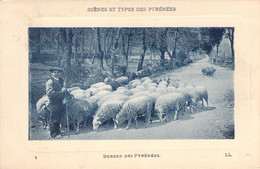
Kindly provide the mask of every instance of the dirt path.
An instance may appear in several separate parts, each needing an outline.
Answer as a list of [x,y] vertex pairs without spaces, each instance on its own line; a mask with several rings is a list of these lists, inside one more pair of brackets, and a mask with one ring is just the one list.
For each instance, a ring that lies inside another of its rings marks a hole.
[[226,104],[225,96],[228,92],[233,90],[233,77],[234,71],[228,69],[223,67],[215,66],[216,71],[213,77],[203,76],[200,69],[211,65],[206,58],[190,65],[164,74],[153,78],[173,77],[178,77],[182,83],[191,83],[195,85],[203,85],[207,88],[209,97],[209,107],[191,114],[187,112],[177,120],[166,123],[165,122],[161,123],[156,120],[155,119],[149,128],[145,128],[142,120],[139,120],[139,129],[135,129],[133,124],[129,130],[124,129],[126,124],[121,126],[117,130],[113,130],[112,123],[108,129],[106,129],[102,126],[97,133],[91,130],[91,126],[81,130],[81,133],[77,135],[73,135],[69,138],[65,135],[62,139],[73,139],[71,140],[84,139],[88,140],[91,139],[222,139],[229,138],[226,133],[229,133],[234,123],[234,115],[233,108],[229,108]]

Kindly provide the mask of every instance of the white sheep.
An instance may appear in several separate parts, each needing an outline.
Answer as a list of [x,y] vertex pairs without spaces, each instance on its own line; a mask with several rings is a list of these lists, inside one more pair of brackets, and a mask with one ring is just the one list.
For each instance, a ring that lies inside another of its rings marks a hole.
[[118,87],[116,91],[114,93],[128,95],[129,96],[133,94],[132,91],[129,90],[124,87]]
[[122,76],[118,78],[114,81],[116,81],[121,84],[127,84],[129,80],[128,77],[124,76]]
[[156,83],[149,83],[146,87],[147,89],[151,87],[155,87],[156,89],[157,85]]
[[153,86],[151,86],[147,88],[147,91],[151,92],[155,92],[157,87]]
[[47,128],[49,123],[50,113],[49,109],[47,107],[49,104],[49,99],[47,95],[44,95],[41,99],[40,98],[36,104],[36,110],[38,114],[40,119],[41,119],[43,127],[46,129]]
[[90,88],[98,88],[102,86],[107,85],[103,82],[99,82],[99,83],[92,84]]
[[145,88],[147,88],[148,85],[152,83],[152,80],[150,79],[148,79],[144,81],[141,85],[142,86]]
[[105,91],[100,91],[96,94],[95,95],[90,97],[91,99],[96,101],[97,102],[102,98],[107,95],[111,94],[111,92],[109,91],[103,90]]
[[108,91],[112,91],[112,86],[110,85],[102,85],[104,86],[98,87],[99,92],[100,91],[107,90]]
[[91,93],[91,97],[92,96],[96,94],[100,91],[98,88],[92,88],[92,87],[88,89],[84,92],[88,92]]
[[189,90],[187,90],[187,87],[181,87],[177,88],[176,92],[183,94],[185,98],[186,102],[184,109],[184,112],[187,106],[188,108],[188,105],[191,111],[191,105],[190,107],[191,101],[191,96],[189,92]]
[[143,91],[143,90],[135,88],[129,90],[133,93],[133,94],[139,92]]
[[143,82],[147,80],[151,81],[149,80],[152,80],[148,77],[145,77],[141,79],[141,82]]
[[180,80],[178,78],[174,77],[170,78],[169,77],[168,86],[173,86],[177,88],[179,87]]
[[158,85],[158,87],[167,87],[168,85],[169,84],[165,81],[161,81]]
[[177,88],[173,86],[168,86],[167,89],[168,93],[173,93],[177,92]]
[[98,106],[97,102],[93,99],[89,98],[85,98],[87,99],[83,99],[88,102],[90,106],[90,111],[93,113],[91,114],[95,114],[96,110],[97,110]]
[[105,96],[98,101],[97,103],[98,107],[101,107],[103,104],[104,103],[107,101],[116,100],[120,100],[127,101],[129,98],[129,96],[121,94],[118,94],[113,92],[113,93],[110,94]]
[[168,91],[167,92],[167,87],[163,85],[158,85],[157,89],[156,87],[156,92],[158,92],[162,94],[166,94]]
[[70,93],[75,90],[80,89],[80,87],[70,87],[72,88],[68,88],[67,91]]
[[83,94],[85,93],[85,90],[81,89],[77,89],[70,92],[70,94],[74,96],[74,95]]
[[[179,112],[183,107],[185,104],[185,98],[183,94],[177,93],[171,93],[163,95],[158,98],[157,99],[155,105],[155,113],[156,111],[158,118],[161,120],[159,121],[164,121],[165,118],[167,122],[168,120],[169,122],[169,113],[173,111],[175,111],[174,118],[174,120],[176,120]],[[163,120],[163,115],[165,115],[165,117]]]
[[145,89],[143,86],[139,85],[135,87],[136,89],[144,91]]
[[191,112],[195,111],[195,110],[197,106],[197,104],[200,100],[202,103],[202,107],[204,106],[203,101],[204,100],[206,101],[207,105],[208,108],[208,94],[207,89],[203,86],[198,86],[194,87],[190,86],[188,86],[187,85],[186,90],[189,94],[191,98]]
[[118,114],[122,107],[124,103],[124,101],[122,100],[113,100],[109,101],[106,101],[100,108],[97,112],[95,116],[94,115],[93,124],[93,130],[97,130],[100,125],[107,121],[107,125],[108,124],[110,119],[113,119],[114,123],[114,129],[116,129],[116,121],[115,123],[116,115]]
[[[69,123],[73,125],[76,130],[76,132],[74,133],[78,134],[79,132],[79,127],[80,123],[84,123],[83,127],[84,126],[85,126],[88,119],[94,115],[94,113],[90,104],[85,100],[80,100],[73,98],[69,98],[66,105],[66,111],[68,112],[69,122]],[[64,114],[63,121],[65,121],[65,116]]]
[[135,88],[136,86],[141,85],[141,81],[139,80],[134,80],[132,81],[128,84],[132,87],[130,88]]
[[119,125],[123,123],[127,120],[128,120],[128,124],[126,128],[126,130],[129,129],[129,128],[131,124],[131,120],[133,119],[135,120],[136,128],[138,128],[137,120],[138,116],[143,115],[147,116],[146,117],[146,121],[145,119],[146,125],[147,128],[149,125],[150,120],[151,116],[151,113],[155,103],[155,101],[152,97],[146,96],[142,96],[140,97],[136,97],[131,99],[124,103],[123,107],[122,108],[118,114],[116,116],[116,121],[117,125]]

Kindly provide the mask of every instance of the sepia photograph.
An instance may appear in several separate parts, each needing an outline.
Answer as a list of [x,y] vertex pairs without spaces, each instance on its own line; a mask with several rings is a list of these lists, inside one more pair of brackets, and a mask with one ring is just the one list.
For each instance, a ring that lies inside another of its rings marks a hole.
[[234,27],[68,27],[29,27],[28,31],[29,99],[28,124],[29,140],[89,140],[174,139],[235,139],[234,109],[234,74],[235,68]]

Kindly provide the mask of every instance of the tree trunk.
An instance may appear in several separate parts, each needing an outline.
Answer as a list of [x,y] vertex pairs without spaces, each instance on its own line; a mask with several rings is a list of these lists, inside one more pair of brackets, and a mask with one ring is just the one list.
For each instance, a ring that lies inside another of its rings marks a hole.
[[145,32],[145,28],[143,28],[142,35],[143,35],[142,40],[143,47],[142,48],[143,50],[141,55],[140,58],[138,65],[137,71],[138,71],[142,70],[143,62],[145,55],[147,49],[145,41],[145,35],[146,37]]
[[116,34],[115,43],[112,44],[114,44],[112,48],[110,54],[111,52],[111,73],[113,77],[114,75],[114,70],[115,64],[117,60],[116,56],[116,52],[119,46],[119,45],[118,43],[121,32],[121,29],[119,28]]
[[235,60],[234,57],[235,59],[234,52],[234,46],[233,39],[231,43],[231,47],[232,61],[233,65],[235,65]]
[[101,44],[100,33],[100,28],[97,28],[97,32],[98,44],[98,53],[100,60],[100,67],[103,71],[104,70],[103,63],[103,58],[104,54],[101,48]]
[[41,56],[41,30],[37,31],[37,33],[36,40],[37,38],[36,43],[36,60],[37,62],[41,62],[44,63],[44,61],[42,57]]
[[67,33],[68,41],[67,46],[68,44],[68,51],[66,61],[68,68],[71,66],[72,50],[72,40],[73,36],[72,29],[67,29]]
[[218,54],[219,44],[218,43],[216,47],[217,49],[217,50],[216,53],[217,51],[216,58],[218,58]]
[[64,53],[64,45],[65,45],[67,40],[66,36],[66,32],[64,28],[60,28],[58,34],[57,42],[58,42],[57,48],[58,58],[58,66],[61,66],[61,63],[62,57]]
[[160,51],[161,55],[160,53],[160,60],[161,58],[160,63],[163,67],[164,66],[165,60],[165,51],[161,50]]

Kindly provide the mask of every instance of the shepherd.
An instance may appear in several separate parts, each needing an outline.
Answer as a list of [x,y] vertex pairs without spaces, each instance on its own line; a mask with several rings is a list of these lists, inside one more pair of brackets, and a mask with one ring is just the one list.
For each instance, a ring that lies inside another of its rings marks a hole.
[[63,105],[63,100],[65,97],[66,91],[67,91],[65,87],[64,81],[61,76],[62,70],[59,68],[55,68],[57,67],[48,70],[51,72],[51,77],[46,83],[46,93],[50,101],[48,107],[50,111],[50,117],[49,126],[50,134],[51,138],[57,138],[57,137],[62,135],[63,134],[60,129],[60,125],[62,121],[62,117],[64,117],[65,113],[65,105]]

